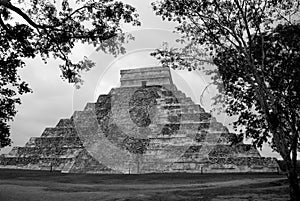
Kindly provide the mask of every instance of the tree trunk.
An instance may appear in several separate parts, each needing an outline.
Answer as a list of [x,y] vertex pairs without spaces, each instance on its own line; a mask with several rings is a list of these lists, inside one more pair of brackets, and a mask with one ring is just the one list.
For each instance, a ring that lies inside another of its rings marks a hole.
[[290,157],[291,156],[285,155],[284,161],[286,168],[289,184],[290,196],[290,200],[293,201],[299,201],[300,199],[299,183],[298,181],[297,168],[296,163],[293,163],[293,162]]
[[288,172],[288,176],[290,192],[290,197],[291,201],[299,201],[300,199],[300,197],[299,184],[297,176],[296,168],[291,168],[291,170],[287,170],[290,172]]
[[289,182],[290,198],[291,201],[299,201],[300,199],[300,194],[298,178],[297,169],[297,143],[298,138],[296,138],[296,145],[291,145],[293,146],[291,154],[289,151],[287,143],[283,143],[285,142],[285,140],[282,135],[285,133],[283,132],[277,133],[277,129],[281,129],[278,126],[279,122],[277,118],[278,115],[274,115],[271,119],[270,123],[271,127],[271,130],[273,134],[273,138],[275,142],[276,147],[278,150],[284,161],[287,173],[288,181]]
[[[290,197],[291,201],[299,201],[300,199],[300,194],[298,177],[297,168],[297,154],[298,134],[296,130],[297,129],[293,129],[294,133],[293,131],[291,146],[291,152],[290,157],[291,155],[291,160],[288,159],[287,167],[289,184],[290,188]],[[293,125],[290,126],[293,128]],[[296,125],[296,124],[297,123],[293,124]]]

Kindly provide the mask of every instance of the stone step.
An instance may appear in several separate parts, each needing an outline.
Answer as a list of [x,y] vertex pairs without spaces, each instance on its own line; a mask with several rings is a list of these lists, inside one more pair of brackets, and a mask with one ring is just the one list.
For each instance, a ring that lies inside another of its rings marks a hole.
[[214,145],[195,145],[197,146],[192,146],[188,149],[187,150],[181,157],[178,161],[179,162],[184,162],[189,161],[191,160],[196,162],[205,161],[208,159],[208,155],[210,152],[214,147]]
[[[181,130],[187,130],[185,129],[192,130],[196,130],[209,129],[211,127],[211,123],[209,122],[200,122],[186,121],[174,122],[170,123],[169,121],[161,121],[156,124],[160,126],[168,125],[172,126],[178,125]],[[178,128],[177,130],[179,130]]]
[[57,127],[63,128],[68,127],[74,127],[73,121],[70,119],[60,119],[60,120],[56,126]]
[[101,103],[99,104],[104,103],[110,103],[111,95],[109,94],[102,94],[98,96],[97,103]]
[[74,111],[73,116],[72,114],[73,124],[77,122],[74,121],[77,121],[81,119],[94,119],[98,118],[96,116],[96,112],[91,110],[86,110],[82,111]]
[[95,112],[100,110],[104,110],[108,108],[110,108],[110,104],[106,104],[101,102],[98,102],[94,103],[87,103],[86,106],[85,106],[83,111],[90,111]]
[[[120,81],[121,83],[121,87],[132,86],[142,86],[142,81],[146,80],[144,79],[146,78],[141,78],[137,77],[129,79],[130,78],[122,79],[122,76]],[[147,80],[147,84],[152,85],[154,85],[158,83],[163,84],[170,84],[170,81],[169,76],[161,75],[154,77],[148,77]]]
[[149,147],[159,147],[160,145],[163,146],[166,144],[169,144],[171,146],[175,146],[182,145],[186,146],[187,145],[195,144],[194,140],[191,138],[149,138],[150,140]]
[[[218,122],[214,122],[190,121],[171,122],[170,122],[166,120],[164,121],[156,122],[156,124],[160,126],[160,127],[166,125],[174,125],[172,126],[178,125],[181,131],[182,130],[204,130],[210,132],[228,132],[228,130],[225,126]],[[179,130],[178,128],[177,130]]]
[[74,155],[81,150],[82,150],[83,147],[81,146],[72,146],[70,145],[62,147],[63,146],[55,146],[51,145],[53,146],[41,147],[14,147],[12,151],[6,156],[9,157],[34,157],[32,158],[39,157],[41,158],[46,157],[63,157],[67,158],[74,157]]
[[151,135],[146,138],[153,140],[151,141],[157,140],[161,140],[163,141],[168,140],[172,140],[183,141],[192,140],[196,143],[205,143],[203,142],[218,144],[216,143],[223,144],[227,144],[230,142],[223,137],[222,136],[223,132],[218,133],[214,132],[209,133],[209,132],[203,134],[196,132],[198,131],[193,131],[193,133],[190,132],[192,131],[187,131],[181,130],[178,132],[175,133],[177,134],[169,135]]
[[210,164],[221,164],[219,165],[232,164],[237,166],[241,165],[242,166],[255,166],[272,167],[278,167],[278,165],[276,161],[276,159],[268,157],[269,158],[259,157],[210,157],[209,160]]
[[196,121],[194,122],[210,121],[211,119],[211,115],[208,113],[175,113],[174,111],[174,114],[172,113],[167,114],[163,113],[158,114],[157,117],[157,118],[168,119],[172,119],[173,117],[181,121]]
[[77,133],[76,128],[72,127],[57,127],[53,128],[46,128],[43,132],[41,136],[42,137],[76,137],[77,135]]
[[[206,113],[199,105],[193,104],[183,105],[179,104],[175,103],[177,104],[159,104],[154,107],[157,107],[159,113],[172,112],[170,113],[179,114],[202,114]],[[115,109],[113,110],[127,110],[128,113],[130,109],[129,103],[122,105],[113,105],[111,106]],[[206,115],[204,116],[208,116],[210,115]],[[161,108],[161,112],[160,110]],[[208,112],[207,114],[209,114]]]
[[73,160],[69,158],[41,158],[35,157],[37,158],[27,157],[7,157],[0,161],[0,165],[3,166],[14,166],[17,168],[22,168],[22,165],[26,170],[26,166],[34,164],[37,164],[40,170],[43,166],[46,167],[50,168],[51,164],[56,170],[59,166],[62,168],[66,162],[66,161]]
[[187,148],[193,145],[195,145],[197,144],[193,142],[193,140],[180,141],[179,139],[178,141],[172,140],[168,141],[168,140],[163,141],[159,139],[157,140],[151,140],[148,146],[147,145],[147,150],[156,151],[154,150],[170,149],[186,147]]
[[[220,132],[214,131],[216,130],[212,130],[206,129],[208,130],[202,130],[198,131],[195,135],[191,136],[192,137],[198,142],[201,143],[205,142],[212,143],[220,143],[224,141],[225,143],[225,140],[223,139],[225,134],[227,134],[227,132],[224,132],[222,129]],[[221,138],[222,140],[220,140]]]
[[81,128],[90,128],[90,130],[94,130],[95,133],[99,126],[99,118],[97,118],[96,113],[91,111],[75,111],[73,115],[72,116],[74,127],[78,130],[76,131],[81,133],[79,134],[83,134]]
[[191,98],[187,97],[162,97],[164,98],[160,98],[156,99],[158,105],[165,104],[171,104],[169,105],[176,104],[194,104],[194,103]]
[[81,139],[77,136],[75,137],[40,137],[35,139],[35,145],[41,147],[50,145],[55,146],[82,146],[82,144]]
[[181,113],[181,120],[185,121],[186,120],[201,121],[207,121],[211,119],[211,114],[207,113]]
[[154,135],[152,134],[147,136],[148,139],[170,139],[183,138],[187,138],[187,136],[183,133],[175,133],[177,134],[170,135],[166,135],[160,134]]
[[179,110],[183,113],[204,113],[205,111],[201,106],[193,103],[177,103],[169,104],[163,103],[158,105],[158,108],[161,108],[171,110]]
[[259,152],[255,149],[253,145],[247,144],[239,144],[235,146],[225,145],[218,144],[210,151],[209,156],[210,157],[258,157],[260,156]]
[[35,139],[38,137],[31,137],[27,143],[26,142],[25,147],[31,147],[36,146],[35,143]]

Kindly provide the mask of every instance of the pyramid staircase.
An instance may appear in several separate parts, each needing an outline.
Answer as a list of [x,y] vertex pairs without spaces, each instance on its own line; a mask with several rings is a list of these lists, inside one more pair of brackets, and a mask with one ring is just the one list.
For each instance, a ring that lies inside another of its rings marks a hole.
[[244,144],[231,145],[231,139],[234,134],[229,133],[228,129],[197,104],[196,104],[173,84],[169,68],[154,67],[150,68],[121,70],[121,87],[112,89],[107,95],[100,95],[96,103],[87,103],[83,111],[75,111],[70,119],[61,119],[54,128],[46,128],[40,137],[31,137],[24,147],[14,147],[8,154],[0,156],[0,168],[12,168],[60,171],[66,173],[140,173],[163,172],[197,172],[201,173],[214,172],[278,172],[278,166],[275,159],[261,157],[259,153],[252,145]]

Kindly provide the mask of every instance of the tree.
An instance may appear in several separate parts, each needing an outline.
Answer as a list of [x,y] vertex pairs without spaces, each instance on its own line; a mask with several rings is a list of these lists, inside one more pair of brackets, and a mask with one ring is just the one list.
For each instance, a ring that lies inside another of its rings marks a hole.
[[127,39],[119,26],[122,22],[134,25],[139,25],[138,16],[134,8],[127,4],[112,0],[78,0],[74,1],[70,4],[68,0],[62,0],[61,5],[57,5],[56,0],[47,0],[43,1],[33,0],[28,1],[20,0],[0,0],[0,103],[0,148],[11,144],[8,121],[12,121],[16,113],[16,104],[21,104],[20,95],[31,92],[28,84],[20,78],[17,70],[25,66],[24,58],[35,58],[38,54],[45,62],[51,55],[56,59],[60,59],[64,63],[59,66],[62,72],[62,78],[77,85],[83,82],[79,74],[83,71],[87,71],[94,66],[94,63],[85,56],[82,61],[76,62],[72,61],[70,56],[75,45],[79,42],[96,46],[100,50],[116,55],[125,51],[122,45]]
[[[227,112],[231,115],[239,115],[238,120],[233,124],[236,128],[241,125],[245,125],[245,130],[246,137],[254,138],[254,144],[260,146],[271,137],[271,147],[280,154],[284,160],[287,167],[289,180],[293,192],[299,190],[299,184],[297,178],[297,151],[300,140],[299,136],[300,128],[300,70],[299,66],[300,56],[300,49],[299,45],[300,37],[300,24],[292,25],[286,24],[277,26],[271,33],[263,33],[254,39],[253,52],[253,57],[255,61],[258,74],[265,84],[268,94],[265,98],[265,106],[261,105],[255,91],[256,82],[252,83],[254,75],[247,67],[247,62],[245,57],[236,57],[237,53],[234,49],[229,49],[217,53],[214,59],[220,73],[220,77],[224,83],[225,93],[227,100]],[[233,57],[238,58],[239,62],[229,59]],[[264,46],[264,54],[261,54],[262,46]],[[276,129],[277,133],[273,134],[272,129]],[[267,118],[264,110],[269,112]],[[264,67],[260,64],[265,61]],[[264,39],[263,44],[261,40],[262,36]]]
[[[170,65],[174,68],[189,68],[190,70],[203,68],[203,63],[208,60],[202,56],[211,58],[207,61],[216,65],[216,71],[207,71],[213,74],[214,83],[218,85],[219,89],[223,89],[224,95],[215,97],[217,103],[224,97],[226,102],[226,111],[231,115],[239,115],[238,120],[234,123],[236,127],[243,124],[247,137],[253,137],[255,146],[259,146],[270,139],[271,146],[281,155],[286,164],[290,186],[290,194],[291,200],[299,200],[300,196],[296,170],[297,154],[297,146],[299,146],[300,113],[299,88],[299,51],[300,27],[293,18],[299,9],[300,1],[280,0],[269,0],[265,1],[257,0],[204,0],[200,2],[191,0],[163,0],[152,4],[157,15],[161,15],[163,19],[173,20],[180,24],[175,29],[183,35],[179,42],[189,44],[182,48],[164,48],[156,51],[152,54],[162,61],[166,65]],[[219,87],[222,80],[223,88]]]

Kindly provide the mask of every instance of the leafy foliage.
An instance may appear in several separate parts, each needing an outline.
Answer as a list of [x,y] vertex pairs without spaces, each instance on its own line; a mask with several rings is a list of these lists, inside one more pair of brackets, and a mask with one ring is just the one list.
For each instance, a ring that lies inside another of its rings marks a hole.
[[[281,59],[295,59],[291,62],[297,62],[296,58],[290,54],[289,50],[278,48],[288,45],[285,36],[294,32],[296,27],[285,25],[284,27],[288,30],[279,32],[280,26],[274,30],[274,22],[279,23],[283,23],[290,22],[290,17],[295,14],[299,6],[299,1],[260,1],[258,0],[250,1],[205,0],[200,2],[191,0],[181,0],[177,1],[166,0],[153,3],[153,7],[157,14],[162,16],[164,20],[174,21],[179,23],[175,30],[183,35],[178,41],[182,44],[188,44],[182,48],[169,48],[165,42],[162,47],[151,54],[159,59],[163,65],[170,66],[176,69],[186,69],[190,70],[205,69],[204,64],[208,63],[217,65],[217,69],[207,71],[207,73],[213,74],[214,83],[218,85],[220,90],[225,88],[229,108],[227,110],[230,115],[240,114],[240,119],[235,125],[244,125],[248,123],[247,119],[255,119],[260,122],[266,119],[266,111],[269,115],[266,106],[272,104],[267,100],[274,97],[272,95],[276,90],[281,91],[283,86],[268,90],[271,79],[276,80],[277,77],[283,78],[281,73],[287,73],[288,69],[295,68],[295,66],[275,71],[278,75],[272,74],[268,74],[268,80],[264,76],[272,70],[270,66],[274,65],[279,68],[287,63]],[[253,125],[247,127],[247,133],[249,137],[251,132],[256,139],[255,144],[261,146],[262,142],[266,141],[270,131],[268,123],[259,125],[253,121]],[[289,44],[295,45],[298,37],[294,35]],[[215,98],[216,102],[225,100],[220,96]],[[296,74],[291,77],[284,77],[284,78],[297,80]],[[256,113],[256,111],[262,111],[260,118]],[[257,134],[263,130],[261,137]],[[249,111],[246,113],[240,112],[245,110]],[[256,100],[260,97],[265,100]],[[277,62],[282,62],[280,67]],[[268,94],[261,94],[266,92],[267,90]],[[273,45],[277,42],[277,46]]]
[[[214,64],[211,58],[203,49],[203,48],[196,43],[190,41],[187,45],[182,48],[169,47],[168,43],[164,42],[161,48],[156,50],[156,51],[149,54],[153,56],[161,62],[163,66],[181,70],[188,69],[189,71],[196,70],[205,70],[204,65],[214,65]],[[183,40],[177,40],[178,42],[181,41],[181,43],[185,43],[185,41]]]
[[[267,109],[271,115],[275,115],[272,108],[276,106],[277,110],[276,119],[270,120],[275,122],[284,129],[284,139],[290,148],[294,132],[299,132],[298,128],[300,117],[300,78],[300,69],[298,65],[300,60],[300,50],[299,46],[300,34],[300,24],[292,25],[285,24],[277,27],[271,32],[262,34],[254,39],[253,52],[253,56],[258,73],[266,85],[266,89],[270,95],[266,98]],[[255,91],[255,87],[259,84],[257,83],[253,84],[254,74],[249,68],[245,57],[239,57],[239,63],[230,58],[236,57],[237,53],[234,49],[220,51],[216,54],[214,61],[218,68],[222,80],[224,84],[225,92],[227,96],[227,112],[231,115],[238,115],[239,119],[234,123],[235,127],[245,125],[246,136],[254,139],[254,143],[259,146],[269,138],[271,132],[270,127],[264,115],[264,112]],[[275,144],[273,137],[271,144],[276,151],[280,152]],[[261,54],[262,44],[266,52]],[[295,131],[291,131],[295,125]],[[261,38],[265,39],[262,43]]]
[[[299,13],[300,1],[286,0],[268,0],[264,1],[258,0],[204,0],[200,1],[190,0],[160,0],[153,4],[153,10],[165,20],[173,21],[179,23],[175,30],[183,36],[177,41],[187,44],[184,48],[170,48],[164,45],[162,49],[156,50],[152,55],[159,59],[164,65],[170,65],[174,68],[187,68],[191,70],[204,68],[198,60],[208,60],[203,63],[214,63],[217,67],[206,72],[213,74],[213,80],[224,95],[216,96],[215,102],[225,102],[228,115],[239,115],[239,119],[235,122],[235,126],[245,126],[246,136],[253,138],[256,145],[260,146],[270,138],[272,146],[283,158],[287,167],[290,184],[291,200],[298,200],[300,196],[296,172],[297,150],[299,143],[300,114],[299,105],[299,51],[299,25],[296,17]],[[198,54],[202,51],[206,54]],[[209,59],[204,57],[208,55]]]
[[47,0],[43,1],[33,0],[28,1],[20,0],[0,0],[0,92],[1,96],[0,100],[1,104],[0,117],[0,137],[1,147],[8,146],[11,142],[9,135],[9,126],[7,123],[12,120],[16,112],[15,106],[20,103],[20,94],[31,92],[28,85],[18,76],[18,69],[25,67],[24,58],[35,58],[36,55],[40,55],[45,62],[51,56],[64,62],[59,66],[62,72],[62,78],[77,85],[83,83],[80,74],[83,71],[87,71],[96,64],[85,56],[81,61],[75,62],[71,59],[72,50],[78,42],[97,46],[97,50],[99,50],[116,55],[124,52],[123,43],[133,38],[125,36],[120,27],[121,23],[129,23],[133,25],[139,25],[138,16],[133,7],[124,3],[112,0],[78,0],[71,2],[67,0],[62,0],[60,5],[54,0]]

